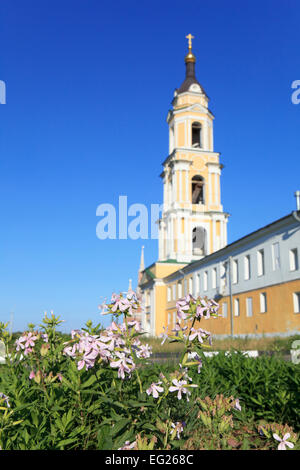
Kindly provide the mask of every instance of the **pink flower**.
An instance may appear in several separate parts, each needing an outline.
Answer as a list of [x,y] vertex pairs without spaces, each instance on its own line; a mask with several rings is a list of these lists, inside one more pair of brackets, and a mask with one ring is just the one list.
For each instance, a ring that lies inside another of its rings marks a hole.
[[199,305],[197,306],[196,311],[196,317],[201,317],[208,313],[209,311],[209,304],[203,299],[201,299],[201,301]]
[[159,382],[157,383],[152,383],[151,385],[146,391],[147,394],[150,395],[152,394],[154,398],[158,398],[160,392],[161,394],[164,390],[163,387],[158,386],[163,382]]
[[24,352],[24,353],[26,356],[34,350],[31,348],[26,348]]
[[207,331],[202,329],[202,328],[197,329],[193,328],[191,328],[191,332],[192,332],[189,337],[189,340],[192,341],[197,337],[198,337],[198,341],[201,343],[203,343],[203,338],[206,338],[210,336],[211,335],[210,332]]
[[122,447],[117,450],[129,450],[133,449],[136,445],[136,441],[135,441],[131,443],[129,442],[131,441],[126,441],[123,447]]
[[184,298],[180,299],[176,302],[177,314],[178,318],[181,319],[185,320],[187,317],[188,310],[190,309],[190,302],[193,303],[195,303],[195,299],[191,296],[189,295]]
[[217,313],[220,307],[220,305],[212,299],[209,301],[210,311],[211,315],[217,315]]
[[73,346],[69,346],[64,348],[63,352],[64,354],[69,356],[73,358],[77,357],[76,356],[77,346],[79,345],[75,344]]
[[168,327],[167,329],[164,327],[163,326],[163,330],[167,330],[164,332],[159,335],[160,338],[164,338],[163,339],[161,343],[162,346],[168,337],[167,331]]
[[141,323],[137,321],[130,321],[132,322],[128,322],[128,326],[129,328],[133,328],[133,326],[136,332],[140,332],[141,330]]
[[125,313],[128,315],[133,315],[135,310],[139,308],[139,304],[136,296],[134,292],[133,291],[129,293],[124,298],[122,294],[118,295],[117,294],[113,294],[111,300],[111,304],[107,305],[106,304],[107,311],[106,309],[105,313],[114,313],[116,314]]
[[29,377],[30,381],[31,380],[35,377],[35,372],[33,371],[31,371]]
[[130,302],[127,299],[119,297],[119,299],[115,301],[112,307],[111,306],[111,311],[114,313],[118,311],[123,312],[127,310],[130,306]]
[[149,358],[151,355],[152,351],[152,347],[147,344],[145,345],[141,344],[136,352],[136,356],[139,358]]
[[31,332],[26,333],[15,341],[16,347],[16,351],[24,350],[25,348],[24,354],[27,355],[33,351],[33,349],[32,349],[35,345],[35,341],[37,340],[37,336],[36,336]]
[[77,363],[77,369],[80,370],[85,366],[87,370],[93,367],[96,359],[98,355],[98,351],[95,349],[91,348],[87,350],[82,359]]
[[[174,329],[170,330],[175,333],[175,336],[178,336],[179,332],[180,331],[184,332],[187,328],[187,326],[185,326],[181,327],[179,323],[177,322],[175,325]],[[184,338],[185,337],[187,336],[183,334]]]
[[41,335],[41,336],[46,343],[48,343],[49,342],[48,335],[49,334],[45,333]]
[[135,366],[131,358],[126,357],[125,353],[121,352],[116,352],[115,354],[119,360],[113,361],[110,362],[110,366],[114,368],[118,367],[118,377],[124,379],[125,377],[125,372],[129,373],[130,375]]
[[22,336],[20,337],[15,341],[16,347],[16,351],[19,351],[20,349],[24,349],[25,347],[23,343],[26,339],[26,336]]
[[72,330],[71,333],[71,337],[72,339],[79,338],[81,337],[82,333],[80,330]]
[[29,332],[26,339],[25,346],[26,349],[32,347],[36,346],[35,345],[35,342],[37,338],[38,337],[32,334],[34,333],[30,332]]
[[178,381],[177,379],[174,379],[172,380],[173,386],[169,387],[169,391],[171,392],[178,391],[177,398],[180,400],[182,397],[182,393],[186,394],[187,401],[189,401],[188,395],[192,394],[191,393],[188,389],[188,387],[197,387],[197,385],[193,384],[188,385],[186,380],[182,380]]
[[241,411],[241,407],[239,401],[239,399],[237,399],[235,400],[235,404],[234,408],[240,411]]
[[282,439],[275,433],[273,435],[274,439],[275,439],[280,442],[278,446],[278,450],[286,450],[286,446],[290,448],[293,448],[294,446],[294,444],[286,440],[290,438],[290,433],[286,433]]
[[180,437],[180,435],[183,431],[183,423],[181,422],[175,422],[177,423],[172,423],[171,426],[173,429],[170,430],[170,434],[176,433],[178,440]]
[[0,393],[0,404],[3,400],[4,401],[7,407],[10,408],[9,399],[9,397],[3,393],[1,391]]

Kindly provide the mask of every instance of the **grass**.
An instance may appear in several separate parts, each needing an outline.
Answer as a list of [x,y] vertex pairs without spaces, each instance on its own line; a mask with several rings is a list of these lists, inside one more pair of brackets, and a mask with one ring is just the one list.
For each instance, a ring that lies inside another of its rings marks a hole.
[[[212,351],[225,351],[233,349],[242,351],[249,350],[269,351],[278,352],[289,351],[294,340],[300,340],[300,335],[296,335],[284,338],[279,336],[275,337],[249,338],[248,337],[242,338],[233,338],[229,337],[225,339],[217,339],[213,337]],[[183,352],[183,345],[180,343],[170,343],[167,341],[162,345],[162,339],[154,337],[144,337],[141,341],[150,345],[154,354],[157,353],[174,354]],[[14,348],[14,342],[22,333],[14,333],[11,345]],[[70,339],[69,335],[63,334],[62,335],[65,341]]]
[[[300,335],[283,338],[278,336],[279,337],[246,338],[235,338],[217,339],[213,339],[211,351],[226,351],[232,349],[241,350],[250,350],[269,351],[278,352],[289,351],[294,340],[300,340]],[[183,350],[183,345],[179,343],[168,343],[167,341],[161,346],[161,338],[148,337],[143,339],[143,342],[148,343],[152,348],[153,353],[181,353]]]
[[279,337],[246,338],[237,338],[215,339],[213,342],[213,350],[229,350],[232,348],[239,350],[248,350],[271,351],[278,351],[278,352],[290,350],[292,343],[296,340],[300,340],[300,335],[297,335],[285,338]]

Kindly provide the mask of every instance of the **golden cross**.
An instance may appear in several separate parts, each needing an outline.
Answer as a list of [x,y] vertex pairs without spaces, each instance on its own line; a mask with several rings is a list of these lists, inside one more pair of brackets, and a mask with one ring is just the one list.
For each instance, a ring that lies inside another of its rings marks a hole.
[[192,49],[192,39],[195,39],[193,38],[195,37],[190,34],[189,33],[186,37],[188,40],[188,45],[189,49]]

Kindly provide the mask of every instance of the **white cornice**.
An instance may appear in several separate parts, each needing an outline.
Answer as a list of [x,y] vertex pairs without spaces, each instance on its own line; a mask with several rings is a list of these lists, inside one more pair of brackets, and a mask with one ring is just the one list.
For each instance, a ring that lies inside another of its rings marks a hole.
[[[172,152],[172,153],[168,155],[162,164],[162,165],[166,165],[170,160],[174,159],[178,159],[176,156],[179,152],[184,153],[194,154],[195,157],[205,155],[213,156],[218,157],[220,156],[220,153],[208,150],[207,150],[196,148],[176,147]],[[211,164],[215,165],[219,165],[219,163],[217,162],[211,162]]]

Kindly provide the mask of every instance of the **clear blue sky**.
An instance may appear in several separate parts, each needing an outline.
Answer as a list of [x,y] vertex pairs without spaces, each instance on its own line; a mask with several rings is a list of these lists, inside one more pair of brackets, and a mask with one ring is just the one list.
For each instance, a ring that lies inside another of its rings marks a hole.
[[1,218],[0,241],[0,320],[9,320],[9,312],[14,311],[14,330],[24,329],[29,321],[38,323],[44,311],[52,309],[65,320],[64,330],[81,327],[87,319],[100,320],[97,307],[102,298],[116,291],[127,289],[129,277],[136,283],[141,247],[145,244],[145,260],[148,265],[157,259],[158,245],[156,240],[120,240],[100,241],[96,236],[96,207],[103,202],[117,204],[119,195],[127,195],[129,204],[137,202],[147,204],[162,202],[161,164],[168,154],[168,130],[166,119],[174,91],[183,82],[185,70],[186,34],[194,34],[193,50],[197,58],[197,77],[210,97],[210,108],[215,116],[215,150],[221,152],[221,161],[225,166],[222,175],[222,200],[224,209],[231,214],[228,226],[228,243],[291,212],[295,207],[294,190],[300,189],[299,172],[300,141],[299,137],[300,107],[291,103],[291,83],[300,78],[299,0],[192,1],[164,0],[141,1],[57,0],[2,0],[0,8],[0,78],[7,84],[7,105],[0,105],[0,208]]

